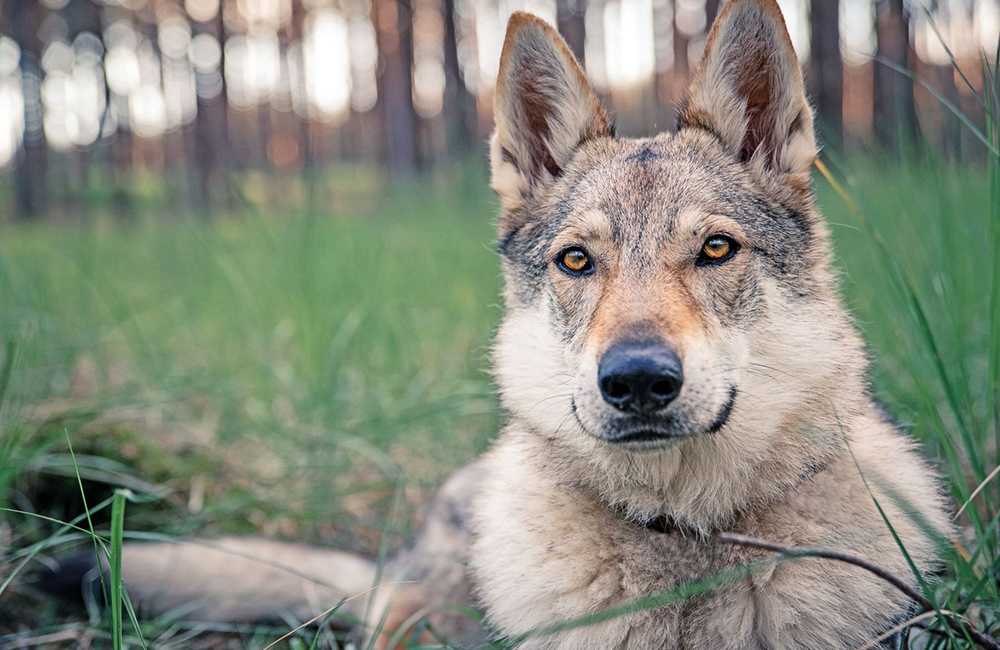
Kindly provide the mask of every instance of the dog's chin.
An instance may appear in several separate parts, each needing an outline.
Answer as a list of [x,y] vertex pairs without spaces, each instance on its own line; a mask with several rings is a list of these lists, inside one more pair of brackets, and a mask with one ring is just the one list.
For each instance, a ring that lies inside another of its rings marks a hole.
[[666,433],[655,430],[640,430],[623,436],[602,438],[606,443],[616,448],[633,453],[650,453],[668,450],[697,434],[691,433]]
[[641,419],[635,418],[617,419],[607,423],[596,432],[580,423],[587,433],[615,448],[634,453],[647,453],[668,450],[699,434],[715,434],[727,424],[736,401],[737,389],[730,386],[726,402],[713,413],[713,418],[706,423],[699,423],[684,417],[667,413],[655,419]]

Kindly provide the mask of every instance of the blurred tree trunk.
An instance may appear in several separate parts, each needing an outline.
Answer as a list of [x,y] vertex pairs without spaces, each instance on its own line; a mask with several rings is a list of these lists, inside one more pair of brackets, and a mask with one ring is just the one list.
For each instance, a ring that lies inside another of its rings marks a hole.
[[397,176],[410,176],[418,169],[418,142],[417,119],[412,96],[412,8],[409,0],[373,0],[377,43],[383,65],[378,80],[378,101],[381,106],[386,164],[390,173]]
[[444,116],[446,123],[446,138],[449,154],[453,156],[463,156],[472,146],[475,130],[474,118],[470,116],[470,106],[472,99],[466,89],[458,56],[458,17],[456,13],[456,0],[443,0],[445,29],[443,47],[446,82],[444,102]]
[[844,68],[840,48],[839,11],[840,0],[812,0],[811,5],[811,53],[810,70],[811,92],[817,106],[818,122],[819,130],[825,142],[836,148],[841,146],[843,134],[843,98]]
[[[942,118],[942,149],[946,154],[950,154],[954,160],[962,160],[962,130],[960,122],[954,114],[939,103],[938,108]],[[961,99],[952,66],[947,65],[938,67],[938,75],[941,81],[940,85],[946,97],[957,106],[961,104]]]
[[[874,83],[875,93],[875,118],[874,123],[877,140],[886,150],[898,155],[903,149],[916,141],[917,129],[913,85],[910,79],[880,62],[876,62]],[[878,0],[876,17],[877,53],[878,57],[904,68],[910,69],[909,20],[902,0]]]
[[271,110],[271,102],[270,95],[263,99],[259,99],[255,107],[256,127],[257,163],[259,168],[268,172],[271,168],[271,164],[268,149],[268,145],[270,140],[272,127]]
[[[76,177],[75,187],[68,197],[69,202],[68,209],[84,216],[90,209],[89,193],[91,168],[95,152],[101,140],[106,115],[102,113],[96,138],[87,146],[78,147],[75,153]],[[97,37],[103,45],[103,29],[101,17],[101,7],[96,0],[83,0],[68,3],[61,11],[69,30],[69,40],[72,44],[80,34],[90,33]],[[109,100],[106,83],[101,75],[101,93],[105,101]],[[101,70],[104,71],[104,51],[101,55]]]
[[689,43],[689,37],[679,28],[678,21],[679,5],[681,4],[681,0],[674,0],[673,9],[673,45],[674,59],[673,63],[676,91],[677,94],[682,94],[689,74],[688,47]]
[[43,45],[39,32],[43,18],[43,8],[40,2],[32,1],[3,2],[3,22],[10,26],[11,34],[22,50],[20,62],[24,111],[24,129],[22,146],[16,165],[16,193],[19,217],[29,219],[41,216],[46,210],[48,161],[42,121],[41,87],[43,72],[40,63]]
[[[706,30],[710,29],[719,11],[721,0],[706,0],[705,8],[706,10]],[[820,0],[813,0],[819,3]]]
[[311,109],[305,67],[305,22],[308,12],[304,0],[293,0],[289,39],[293,48],[297,43],[298,63],[298,72],[295,92],[301,105],[296,107],[297,127],[297,136],[302,169],[305,176],[307,192],[307,207],[311,212],[316,206],[316,174]]
[[221,3],[214,21],[196,22],[193,30],[196,35],[207,34],[218,42],[220,50],[218,70],[196,71],[197,107],[194,129],[195,133],[194,160],[198,178],[196,204],[206,216],[211,211],[213,177],[217,170],[225,172],[228,136],[226,83],[224,72],[225,57],[224,53],[225,35],[222,15],[223,7]]
[[[135,149],[131,123],[132,117],[128,96],[112,93],[111,97],[117,119],[116,124],[116,131],[111,146],[111,152],[113,175],[113,198],[112,203],[118,217],[127,218],[134,216],[133,196],[129,184],[135,159]],[[126,17],[132,24],[133,29],[137,32],[141,31],[136,22],[135,12],[129,12]]]
[[298,133],[299,147],[303,168],[307,174],[312,174],[314,162],[314,155],[311,130],[311,123],[310,104],[308,94],[308,87],[305,70],[305,20],[308,14],[305,4],[305,0],[293,0],[289,39],[293,47],[297,42],[299,57],[298,66],[299,70],[298,75],[296,93],[301,104],[298,108]]
[[674,107],[677,103],[673,65],[674,58],[673,45],[673,0],[653,0],[652,9],[655,78],[658,124],[663,128],[675,128],[676,118]]
[[557,0],[557,17],[558,29],[581,65],[585,63],[585,42],[586,38],[585,17],[585,0]]
[[133,137],[128,123],[129,117],[127,97],[113,96],[118,110],[118,128],[112,146],[112,160],[120,187],[131,169],[133,161]]

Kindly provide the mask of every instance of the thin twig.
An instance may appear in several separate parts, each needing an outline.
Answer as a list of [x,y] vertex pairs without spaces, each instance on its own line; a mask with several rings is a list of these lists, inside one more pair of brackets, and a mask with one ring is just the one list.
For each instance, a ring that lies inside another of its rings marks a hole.
[[958,518],[970,504],[973,500],[983,489],[986,485],[1000,473],[1000,465],[998,465],[977,487],[958,511],[954,517],[953,520]]
[[44,635],[37,636],[19,639],[0,645],[0,650],[11,650],[20,649],[66,641],[80,641],[85,633],[85,630],[65,630]]
[[376,585],[350,597],[343,599],[334,606],[322,612],[314,617],[291,630],[265,647],[263,650],[268,650],[297,632],[328,615],[336,611],[346,603],[368,594],[384,587],[397,586],[404,584],[411,584],[415,581],[402,581]]
[[[786,557],[811,557],[838,561],[859,567],[875,575],[895,587],[926,610],[936,610],[930,601],[905,582],[885,569],[862,558],[848,554],[834,551],[788,547],[779,544],[734,533],[717,533],[715,537],[721,542],[764,549],[776,552]],[[967,635],[980,647],[990,650],[1000,650],[1000,643],[979,632],[970,625],[964,625],[951,614],[942,617],[951,628],[960,634]]]
[[[875,638],[854,650],[868,650],[875,647],[882,642],[908,627],[913,626],[929,618],[935,617],[937,613],[933,611],[928,611],[913,617],[897,625]],[[954,613],[943,609],[942,614],[952,615]]]
[[733,544],[755,547],[773,551],[791,557],[815,557],[835,560],[855,565],[868,571],[888,582],[925,608],[933,609],[932,605],[925,597],[899,578],[882,568],[868,561],[858,557],[835,551],[787,547],[775,543],[757,539],[734,533],[718,533],[717,538],[721,541]]

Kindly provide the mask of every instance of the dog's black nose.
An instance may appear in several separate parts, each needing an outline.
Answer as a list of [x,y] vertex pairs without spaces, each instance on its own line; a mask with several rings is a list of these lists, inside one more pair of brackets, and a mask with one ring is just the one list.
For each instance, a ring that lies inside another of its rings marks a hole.
[[607,350],[600,362],[598,370],[598,384],[604,400],[617,408],[643,415],[649,415],[665,407],[678,396],[683,382],[683,374],[681,361],[676,352],[661,342],[639,341],[617,343]]

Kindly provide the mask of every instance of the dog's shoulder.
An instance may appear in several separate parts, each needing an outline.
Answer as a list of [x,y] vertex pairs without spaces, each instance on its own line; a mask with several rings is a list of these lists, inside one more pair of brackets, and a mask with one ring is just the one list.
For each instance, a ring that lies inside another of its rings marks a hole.
[[[950,527],[943,498],[933,473],[912,442],[875,412],[852,427],[843,453],[826,467],[776,503],[744,520],[741,533],[792,548],[834,551],[859,558],[876,565],[919,590],[910,562],[925,576],[934,571],[941,545],[947,543]],[[761,634],[811,639],[809,647],[838,647],[855,642],[843,636],[848,633],[871,639],[889,627],[893,619],[886,617],[893,609],[897,618],[908,612],[909,602],[895,587],[866,570],[844,562],[806,557],[781,561],[771,572],[753,578]]]
[[895,547],[890,525],[905,543],[912,544],[915,557],[926,557],[928,563],[936,554],[933,548],[935,540],[946,539],[950,530],[944,499],[936,473],[922,456],[914,441],[899,430],[873,409],[871,413],[861,416],[843,435],[844,440],[841,452],[824,468],[759,515],[760,533],[782,536],[799,544],[836,544],[847,548],[854,544],[863,552],[873,548],[875,538]]

